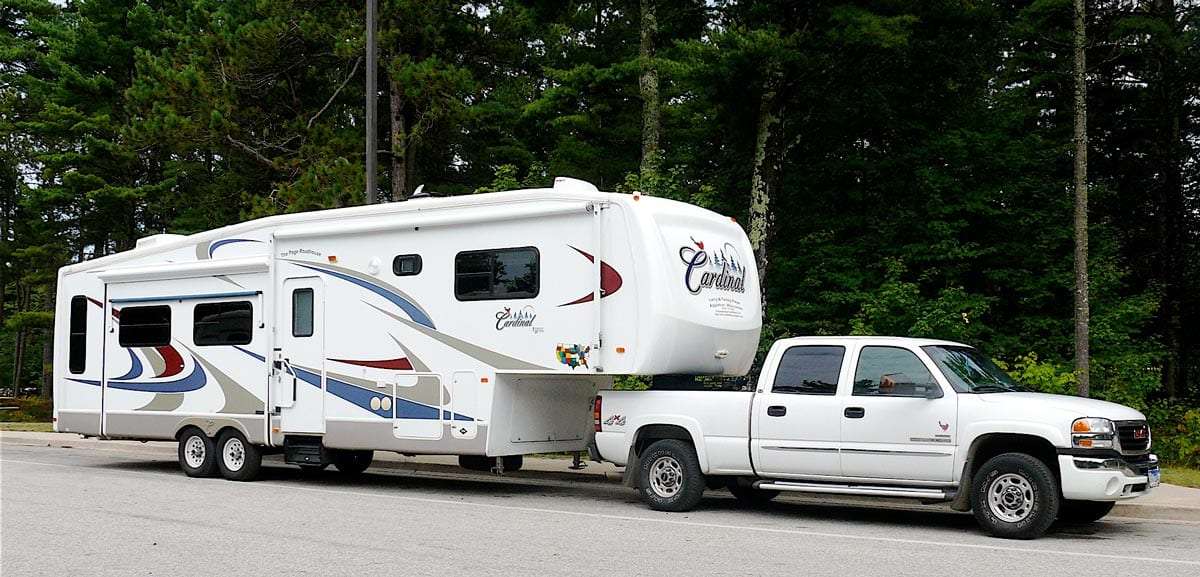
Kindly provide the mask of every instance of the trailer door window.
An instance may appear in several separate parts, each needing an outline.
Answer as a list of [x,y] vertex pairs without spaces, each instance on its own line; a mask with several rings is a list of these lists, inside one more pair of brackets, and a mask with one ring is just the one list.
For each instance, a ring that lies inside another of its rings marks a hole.
[[461,301],[486,300],[504,300],[536,298],[540,289],[540,272],[539,251],[534,247],[524,247],[462,252],[455,257],[455,297]]
[[235,301],[233,302],[204,303],[195,305],[193,319],[193,342],[199,346],[228,345],[240,345],[249,344],[252,339],[253,323],[252,304],[248,301]]
[[292,336],[297,337],[312,337],[314,330],[314,292],[312,288],[302,288],[293,290],[292,295]]
[[69,371],[74,374],[79,374],[84,372],[86,364],[87,301],[86,296],[74,296],[70,301],[69,336]]
[[124,347],[165,346],[169,344],[171,336],[171,307],[167,305],[127,307],[120,310],[119,344]]
[[787,349],[783,355],[776,372],[772,392],[778,393],[824,395],[835,395],[836,393],[845,350],[843,346],[795,346]]

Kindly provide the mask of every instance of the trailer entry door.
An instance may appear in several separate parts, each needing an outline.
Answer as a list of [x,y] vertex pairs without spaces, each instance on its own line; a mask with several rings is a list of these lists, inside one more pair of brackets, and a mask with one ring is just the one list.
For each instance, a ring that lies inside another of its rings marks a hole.
[[280,369],[274,382],[273,401],[279,408],[281,417],[281,428],[284,433],[324,433],[324,404],[326,383],[324,356],[325,340],[324,289],[322,281],[319,277],[287,278],[283,281],[282,306],[278,307],[282,318],[277,321]]

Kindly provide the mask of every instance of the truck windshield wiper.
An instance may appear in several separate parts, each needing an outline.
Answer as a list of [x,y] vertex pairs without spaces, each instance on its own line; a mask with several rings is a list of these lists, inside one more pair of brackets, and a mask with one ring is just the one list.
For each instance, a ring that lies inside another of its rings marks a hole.
[[984,384],[976,385],[971,388],[971,392],[976,393],[1009,392],[1016,392],[1020,390],[1019,388],[1011,387],[999,384],[990,383],[988,384]]

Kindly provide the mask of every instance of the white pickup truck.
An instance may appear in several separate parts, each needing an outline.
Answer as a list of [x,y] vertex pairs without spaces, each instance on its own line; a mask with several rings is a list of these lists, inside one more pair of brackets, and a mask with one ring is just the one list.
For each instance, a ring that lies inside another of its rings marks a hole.
[[972,510],[981,526],[996,537],[1037,538],[1057,519],[1087,523],[1107,515],[1116,501],[1146,494],[1160,481],[1157,457],[1150,453],[1151,439],[1145,416],[1132,408],[1099,400],[1026,392],[984,354],[968,346],[946,341],[882,337],[804,337],[777,341],[767,355],[760,376],[746,391],[669,390],[605,391],[595,399],[595,458],[626,466],[626,483],[638,488],[644,501],[655,510],[684,511],[697,505],[705,489],[726,486],[740,501],[762,503],[782,491],[891,497],[948,502],[957,510]]

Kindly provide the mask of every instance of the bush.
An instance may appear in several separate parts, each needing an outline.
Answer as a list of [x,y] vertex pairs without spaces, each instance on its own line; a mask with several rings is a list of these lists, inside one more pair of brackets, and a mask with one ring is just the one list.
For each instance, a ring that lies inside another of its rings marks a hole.
[[0,411],[0,422],[50,422],[52,418],[52,401],[38,397],[18,397],[9,401],[4,401],[5,406],[16,406],[17,409]]
[[1200,468],[1200,408],[1171,405],[1163,401],[1152,404],[1146,411],[1153,436],[1153,450],[1165,464]]

